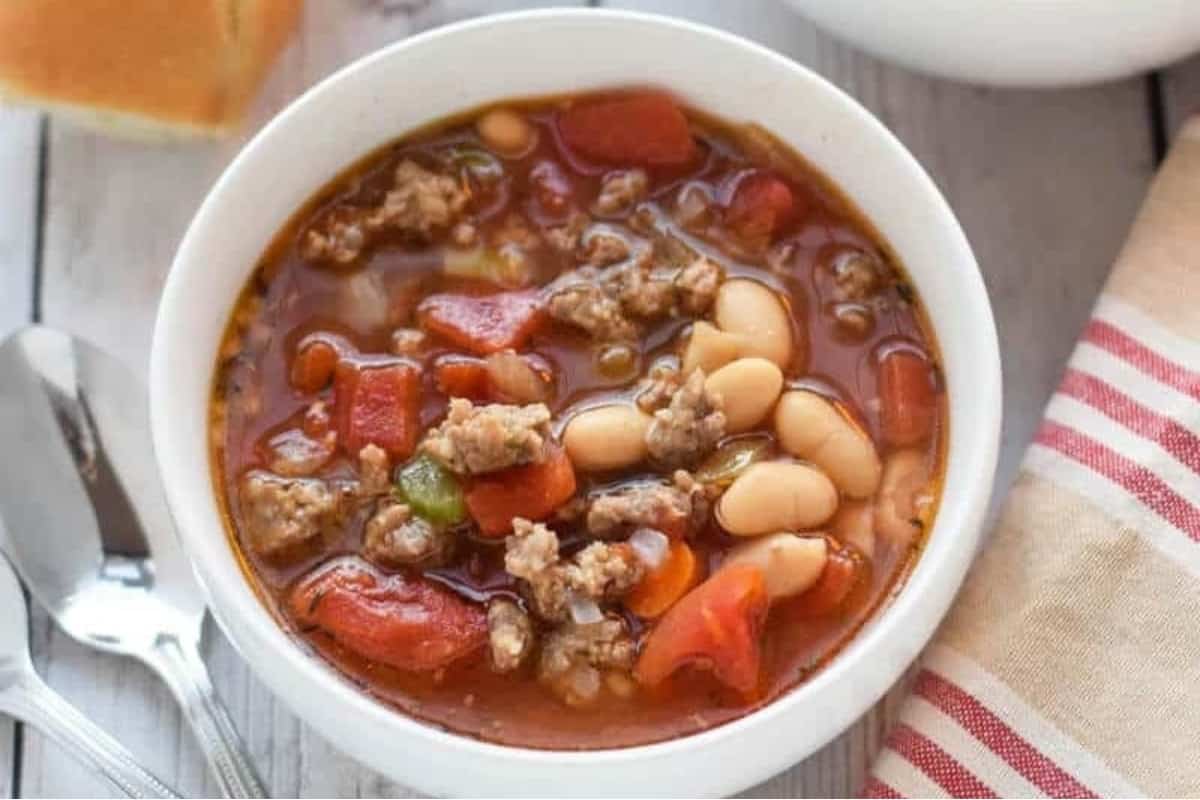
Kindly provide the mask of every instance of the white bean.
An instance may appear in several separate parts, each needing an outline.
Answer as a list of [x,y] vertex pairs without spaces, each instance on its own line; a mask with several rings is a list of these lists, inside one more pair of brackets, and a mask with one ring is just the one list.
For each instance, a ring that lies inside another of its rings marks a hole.
[[572,417],[566,425],[562,439],[568,457],[578,470],[597,471],[619,469],[635,465],[647,457],[645,438],[651,421],[649,416],[631,405],[615,404],[585,410]]
[[711,397],[716,396],[721,398],[721,408],[726,418],[726,433],[739,433],[752,429],[766,417],[779,396],[783,383],[783,374],[777,365],[763,358],[751,357],[733,361],[709,375],[705,381],[705,393]]
[[826,399],[814,392],[803,390],[787,391],[779,400],[774,416],[775,428],[781,445],[788,453],[812,462],[825,471],[842,492],[853,498],[871,497],[880,483],[881,465],[873,443],[864,431]]
[[476,129],[483,143],[492,150],[501,155],[515,156],[523,154],[533,146],[536,135],[535,129],[520,113],[508,108],[495,108],[484,113],[476,122]]
[[776,293],[764,285],[750,279],[732,279],[723,283],[716,297],[714,315],[716,323],[722,330],[742,337],[741,355],[764,357],[785,370],[791,361],[793,348],[791,319],[783,303]]
[[681,370],[685,377],[697,368],[701,369],[709,375],[738,357],[741,341],[740,335],[723,332],[707,321],[697,321],[693,327],[682,358]]
[[717,520],[726,531],[738,536],[755,536],[785,530],[799,530],[810,529],[829,520],[837,508],[838,498],[836,488],[824,473],[808,465],[788,462],[761,462],[751,466],[734,481],[719,500],[716,510]]
[[875,542],[875,505],[869,501],[858,500],[845,503],[839,508],[830,525],[832,534],[841,542],[853,547],[869,559],[874,558]]
[[876,530],[894,544],[903,546],[909,544],[920,534],[922,529],[919,519],[918,497],[926,488],[931,474],[926,455],[923,451],[909,449],[893,452],[886,460],[875,505]]
[[825,567],[828,555],[827,540],[822,536],[800,536],[790,533],[777,533],[758,538],[736,546],[730,551],[722,566],[733,564],[753,564],[762,570],[768,596],[772,601],[796,595],[810,588],[820,577]]

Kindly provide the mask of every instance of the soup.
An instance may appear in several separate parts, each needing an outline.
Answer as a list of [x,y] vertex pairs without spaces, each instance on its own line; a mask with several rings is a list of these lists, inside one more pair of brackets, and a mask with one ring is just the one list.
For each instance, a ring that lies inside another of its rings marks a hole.
[[916,556],[937,504],[946,427],[944,390],[921,305],[889,250],[847,200],[801,158],[756,126],[729,124],[651,88],[621,90],[498,104],[405,136],[336,177],[278,234],[237,303],[216,367],[211,425],[215,485],[247,577],[283,626],[365,692],[431,725],[502,744],[558,749],[611,748],[685,736],[744,715],[797,686],[832,658],[897,587]]

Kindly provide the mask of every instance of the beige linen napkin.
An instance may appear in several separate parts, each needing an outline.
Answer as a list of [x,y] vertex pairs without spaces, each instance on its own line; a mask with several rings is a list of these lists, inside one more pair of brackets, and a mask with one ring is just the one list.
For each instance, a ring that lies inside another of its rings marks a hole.
[[1182,130],[1149,195],[1051,401],[1000,519],[955,606],[922,660],[913,690],[864,790],[870,797],[1200,795],[1200,119],[1194,119]]

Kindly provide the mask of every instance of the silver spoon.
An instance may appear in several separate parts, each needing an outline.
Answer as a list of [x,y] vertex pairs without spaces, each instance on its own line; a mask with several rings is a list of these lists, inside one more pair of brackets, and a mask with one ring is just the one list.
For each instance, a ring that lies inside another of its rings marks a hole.
[[201,593],[179,548],[154,466],[144,387],[118,360],[60,331],[34,325],[11,336],[0,349],[0,435],[10,467],[0,479],[0,511],[8,533],[2,544],[30,591],[66,633],[85,645],[140,659],[161,676],[178,700],[210,763],[222,792],[229,797],[266,797],[265,791],[230,717],[215,692],[198,649],[205,608]]
[[121,791],[133,798],[178,797],[176,793],[139,765],[127,750],[46,685],[35,671],[28,651],[28,612],[20,585],[7,559],[0,555],[0,607],[6,610],[0,617],[0,711],[22,720],[38,728],[109,780]]

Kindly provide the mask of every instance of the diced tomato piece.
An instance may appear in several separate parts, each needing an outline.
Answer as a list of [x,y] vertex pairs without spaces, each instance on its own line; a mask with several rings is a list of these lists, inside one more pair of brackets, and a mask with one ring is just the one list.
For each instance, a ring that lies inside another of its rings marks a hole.
[[562,142],[574,153],[587,159],[606,163],[669,167],[684,165],[695,157],[696,148],[686,117],[681,109],[669,95],[655,91],[642,91],[616,95],[593,101],[586,101],[572,106],[558,115],[557,124]]
[[891,444],[902,447],[917,444],[927,439],[932,433],[936,418],[937,408],[931,368],[928,362],[915,353],[896,349],[885,356],[879,366],[878,386],[881,402],[881,421],[883,437]]
[[625,598],[625,606],[640,617],[646,619],[660,616],[670,608],[694,586],[700,576],[699,562],[693,550],[684,541],[673,541],[669,547],[666,557],[658,567],[648,573]]
[[408,363],[388,363],[379,365],[342,361],[337,366],[335,378],[335,408],[339,441],[349,454],[356,455],[365,444],[376,444],[397,460],[404,459],[411,455],[416,445],[420,424],[420,380],[418,370]]
[[789,607],[801,617],[819,617],[830,613],[841,606],[862,577],[865,571],[865,562],[862,556],[851,549],[837,546],[831,541],[831,546],[824,570],[814,585],[793,600]]
[[797,215],[798,209],[792,190],[783,180],[767,172],[755,171],[741,178],[737,183],[725,214],[725,221],[744,239],[756,239],[769,238]]
[[645,641],[634,671],[636,679],[644,685],[656,686],[681,667],[691,664],[710,669],[716,678],[733,689],[746,693],[752,692],[758,684],[761,630],[768,611],[769,601],[762,572],[757,566],[737,564],[719,570],[676,603],[652,630]]
[[576,488],[576,478],[572,464],[562,449],[555,446],[550,448],[543,462],[514,467],[477,479],[466,493],[466,502],[469,513],[479,526],[482,535],[495,538],[507,535],[512,529],[512,519],[517,516],[533,520],[542,520],[572,497]]
[[477,358],[451,355],[438,358],[434,365],[434,374],[437,388],[448,397],[460,397],[479,402],[490,400],[490,381],[484,361]]
[[432,671],[476,651],[485,644],[487,636],[486,612],[482,608],[425,579],[398,574],[387,575],[356,558],[344,558],[322,567],[299,582],[291,591],[289,602],[294,617],[300,625],[319,627],[348,649],[372,661],[411,671]]
[[290,381],[295,388],[306,393],[314,393],[324,389],[332,378],[339,358],[337,350],[328,342],[317,340],[305,344],[297,353],[292,362],[290,374]]
[[544,318],[537,289],[477,296],[457,294],[437,294],[429,296],[419,305],[418,310],[423,326],[428,330],[443,337],[456,346],[483,355],[510,348],[518,350],[536,330]]

